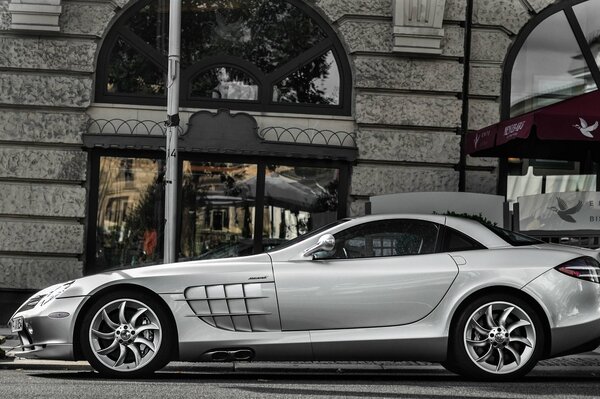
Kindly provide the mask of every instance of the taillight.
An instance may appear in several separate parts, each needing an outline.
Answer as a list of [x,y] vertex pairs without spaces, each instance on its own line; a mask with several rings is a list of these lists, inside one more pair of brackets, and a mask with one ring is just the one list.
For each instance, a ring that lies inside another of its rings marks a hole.
[[600,284],[600,263],[596,260],[594,258],[585,256],[579,258],[573,259],[554,268],[562,273],[572,277]]

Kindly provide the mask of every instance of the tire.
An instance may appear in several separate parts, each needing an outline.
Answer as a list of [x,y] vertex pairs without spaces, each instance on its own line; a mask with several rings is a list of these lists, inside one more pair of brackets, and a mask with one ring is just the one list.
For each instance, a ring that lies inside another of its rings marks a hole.
[[81,348],[85,357],[95,370],[106,376],[121,378],[134,378],[146,376],[163,367],[170,361],[175,346],[173,342],[175,338],[169,315],[162,304],[148,294],[128,291],[119,291],[110,293],[98,299],[91,307],[83,317],[80,333]]
[[464,308],[457,320],[451,333],[449,358],[446,362],[451,370],[469,378],[499,381],[511,380],[524,376],[535,366],[542,355],[545,341],[542,319],[528,302],[514,295],[493,294],[478,298]]

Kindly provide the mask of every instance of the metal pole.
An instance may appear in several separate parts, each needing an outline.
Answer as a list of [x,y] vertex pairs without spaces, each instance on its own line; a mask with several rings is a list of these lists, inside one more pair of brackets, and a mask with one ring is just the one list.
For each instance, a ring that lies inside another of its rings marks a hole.
[[180,56],[181,16],[181,0],[170,0],[169,19],[169,46],[168,69],[167,112],[166,162],[165,183],[165,218],[164,241],[164,263],[173,263],[176,259],[176,230],[177,212],[178,140],[179,120]]

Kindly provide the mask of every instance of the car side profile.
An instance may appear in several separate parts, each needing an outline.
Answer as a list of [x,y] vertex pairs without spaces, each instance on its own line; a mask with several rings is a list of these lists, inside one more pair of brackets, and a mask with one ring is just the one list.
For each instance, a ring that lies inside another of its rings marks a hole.
[[600,265],[597,251],[547,244],[529,237],[462,218],[437,215],[398,215],[373,215],[340,220],[259,255],[223,259],[194,261],[103,273],[52,286],[32,296],[12,317],[10,323],[23,344],[14,351],[16,356],[51,359],[86,359],[100,373],[119,378],[144,376],[163,367],[170,361],[349,361],[418,360],[442,363],[449,370],[473,378],[501,380],[523,377],[542,359],[591,350],[600,345]]

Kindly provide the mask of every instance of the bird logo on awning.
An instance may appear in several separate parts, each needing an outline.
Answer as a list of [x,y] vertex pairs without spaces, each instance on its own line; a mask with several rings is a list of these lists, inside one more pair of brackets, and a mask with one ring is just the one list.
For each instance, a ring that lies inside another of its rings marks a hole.
[[589,126],[587,122],[587,121],[580,117],[579,120],[580,120],[580,124],[576,124],[572,126],[576,128],[581,132],[582,135],[589,138],[594,138],[594,137],[591,132],[595,131],[598,127],[600,122],[596,121],[593,125]]
[[570,223],[576,223],[576,220],[571,216],[579,212],[583,206],[583,202],[579,201],[574,207],[569,208],[566,202],[562,198],[557,197],[558,208],[553,206],[548,208],[550,210],[556,212],[559,217],[563,220]]

